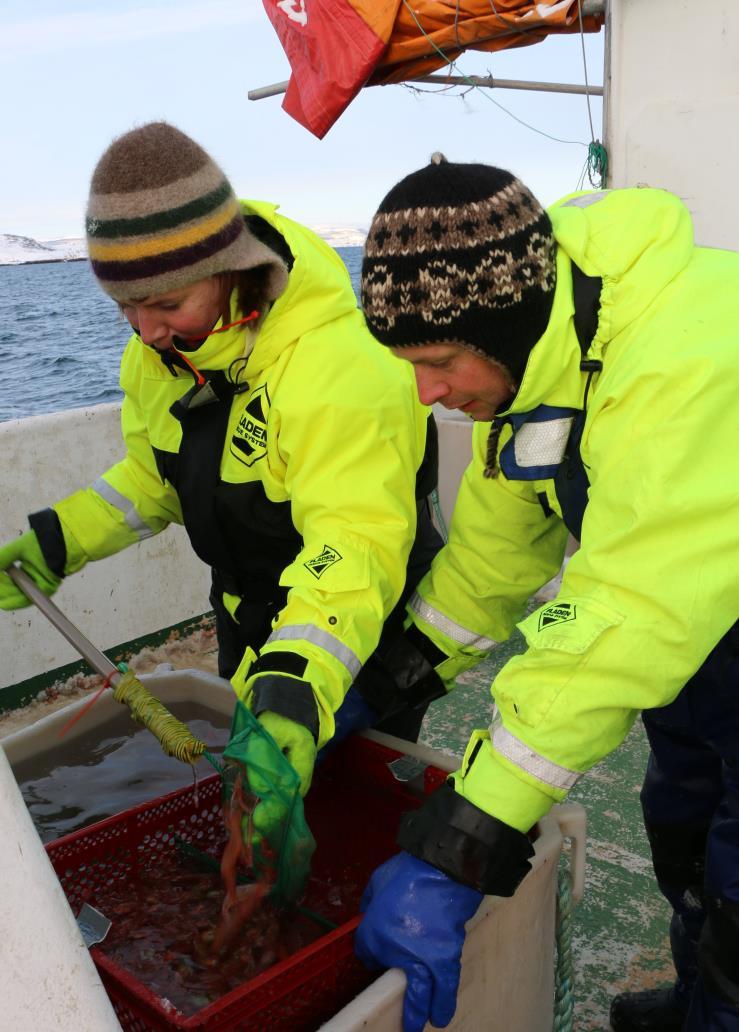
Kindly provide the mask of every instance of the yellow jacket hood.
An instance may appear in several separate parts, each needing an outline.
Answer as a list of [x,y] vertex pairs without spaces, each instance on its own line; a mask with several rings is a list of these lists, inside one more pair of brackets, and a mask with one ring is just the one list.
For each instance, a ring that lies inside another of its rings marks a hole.
[[571,194],[548,209],[558,247],[556,292],[547,330],[531,351],[520,386],[508,413],[528,412],[547,398],[549,404],[567,403],[561,399],[572,397],[572,387],[579,379],[580,347],[574,330],[571,261],[587,275],[603,278],[597,328],[588,355],[598,359],[609,342],[646,311],[665,288],[687,266],[694,248],[692,221],[688,211],[678,197],[661,190],[636,188]]

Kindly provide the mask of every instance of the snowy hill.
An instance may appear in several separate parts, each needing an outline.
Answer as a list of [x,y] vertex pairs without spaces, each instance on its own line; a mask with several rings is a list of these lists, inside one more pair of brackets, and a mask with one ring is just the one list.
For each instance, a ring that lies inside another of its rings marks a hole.
[[0,234],[0,265],[39,262],[72,260],[86,257],[86,244],[83,238],[61,238],[52,240],[40,241],[27,237],[8,234]]
[[[85,238],[62,238],[40,241],[27,237],[0,233],[0,265],[55,261],[75,260],[87,257]],[[356,225],[341,225],[335,226],[323,224],[312,226],[313,230],[333,247],[341,247],[364,246],[367,231]]]
[[333,226],[325,224],[315,224],[309,227],[333,247],[343,247],[364,246],[367,230],[355,225],[345,225]]

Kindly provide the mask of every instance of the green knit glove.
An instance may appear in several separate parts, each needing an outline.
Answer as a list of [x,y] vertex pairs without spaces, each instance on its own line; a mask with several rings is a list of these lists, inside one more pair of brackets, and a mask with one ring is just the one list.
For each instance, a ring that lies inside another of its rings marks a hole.
[[[310,731],[302,725],[271,711],[265,711],[258,716],[258,721],[271,736],[295,771],[299,780],[299,794],[304,797],[310,787],[316,755],[316,744]],[[287,815],[286,809],[277,798],[258,803],[253,815],[254,829],[257,835],[271,836],[276,826],[285,820]],[[252,786],[258,795],[258,783]]]
[[258,721],[272,737],[296,772],[300,780],[300,795],[305,796],[311,783],[316,754],[316,743],[310,731],[303,725],[271,711],[264,711],[257,717]]
[[[48,567],[44,557],[36,533],[30,530],[0,548],[0,571],[5,570],[14,563],[19,562],[23,570],[30,576],[41,591],[48,596],[53,595],[63,580],[55,575]],[[9,611],[26,607],[31,604],[25,594],[17,587],[6,573],[0,572],[0,609]]]

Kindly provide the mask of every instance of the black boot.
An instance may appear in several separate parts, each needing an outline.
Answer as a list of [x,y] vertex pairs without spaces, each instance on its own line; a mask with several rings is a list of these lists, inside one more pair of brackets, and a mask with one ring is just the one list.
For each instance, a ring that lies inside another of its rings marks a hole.
[[610,1024],[614,1032],[681,1032],[687,1014],[688,1002],[672,988],[667,988],[620,994],[613,999],[610,1009]]

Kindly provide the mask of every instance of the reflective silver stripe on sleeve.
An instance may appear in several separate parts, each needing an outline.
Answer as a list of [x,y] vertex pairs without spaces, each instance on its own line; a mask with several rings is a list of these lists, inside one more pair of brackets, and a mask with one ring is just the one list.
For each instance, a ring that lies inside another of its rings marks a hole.
[[482,651],[489,651],[497,645],[497,641],[478,634],[461,626],[442,613],[425,602],[418,593],[414,592],[409,602],[409,608],[423,620],[459,644],[474,647]]
[[91,485],[92,489],[106,501],[122,513],[127,525],[137,536],[141,540],[151,537],[155,533],[139,515],[133,503],[125,496],[115,489],[101,477]]
[[270,644],[276,641],[295,640],[302,640],[310,642],[318,646],[335,658],[346,667],[354,680],[362,668],[362,664],[354,652],[345,645],[336,637],[314,625],[307,624],[303,625],[291,625],[285,626],[272,633],[265,644]]
[[516,463],[522,468],[557,465],[562,461],[574,416],[568,416],[540,422],[528,422],[523,424],[513,437]]
[[604,199],[610,191],[598,191],[590,194],[586,194],[572,198],[564,202],[560,207],[573,206],[583,208],[587,207]]
[[495,750],[512,763],[537,779],[555,789],[568,790],[575,784],[582,774],[559,765],[547,759],[534,751],[505,728],[494,720],[490,727],[491,740]]

